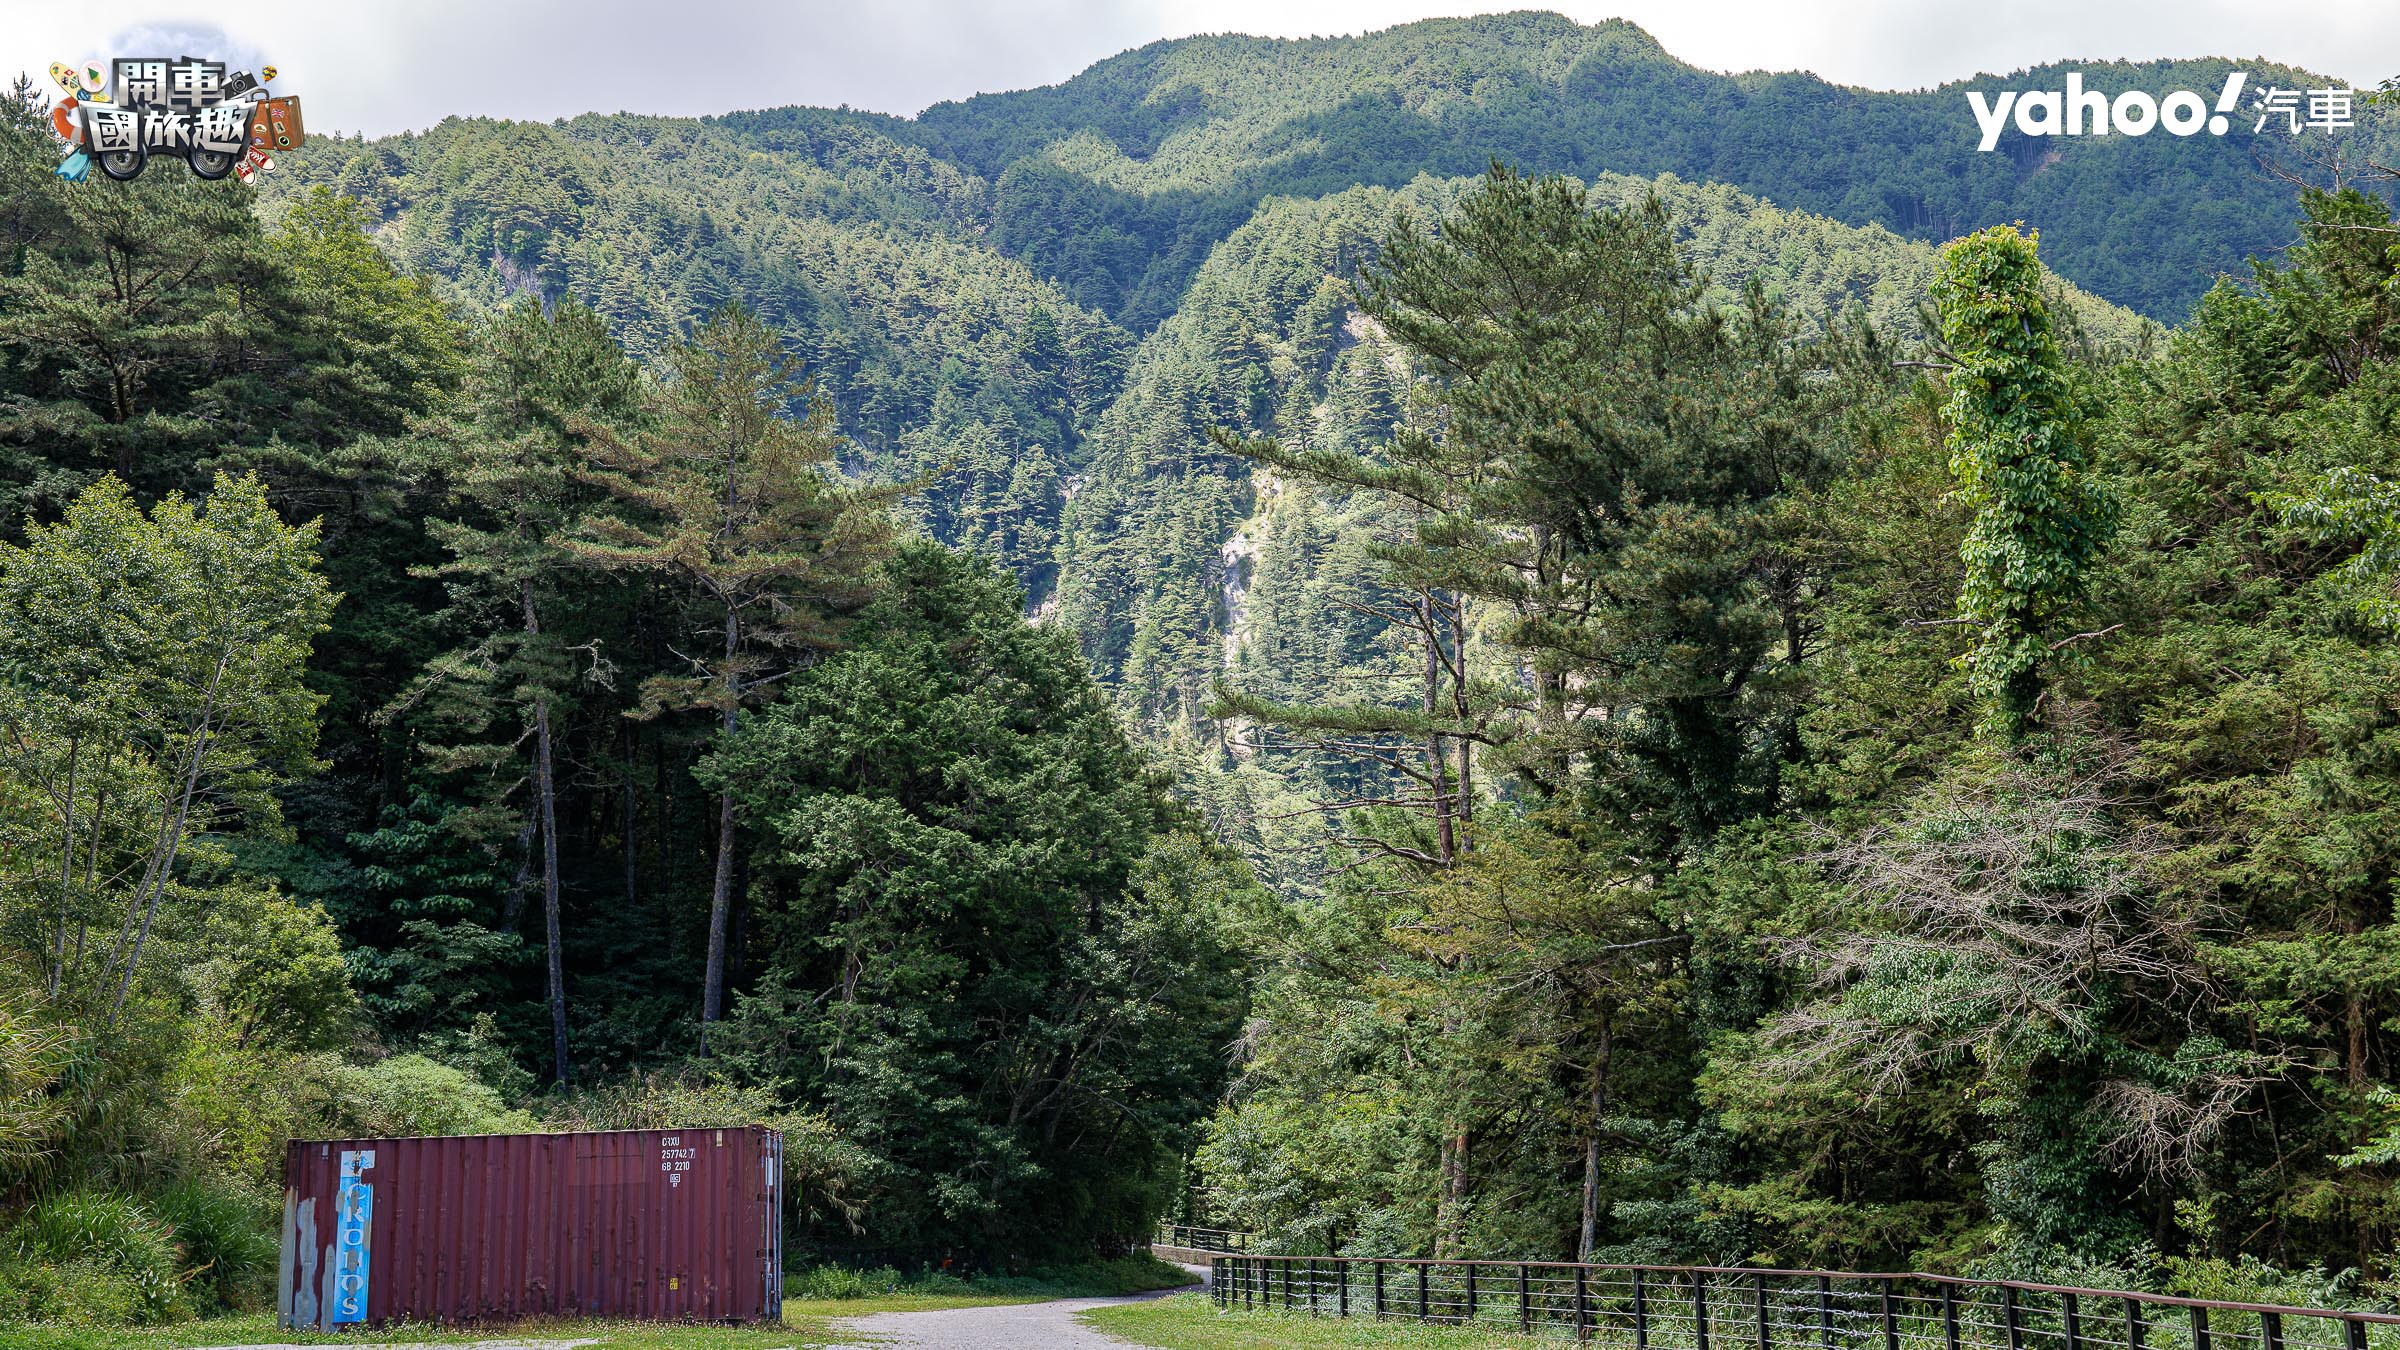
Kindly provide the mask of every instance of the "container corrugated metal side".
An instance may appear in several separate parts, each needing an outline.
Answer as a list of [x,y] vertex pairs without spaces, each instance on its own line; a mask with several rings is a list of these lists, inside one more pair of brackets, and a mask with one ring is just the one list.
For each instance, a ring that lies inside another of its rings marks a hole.
[[327,1330],[405,1320],[469,1324],[557,1316],[737,1322],[780,1317],[782,1135],[764,1127],[298,1141],[288,1145],[278,1315],[284,1328]]

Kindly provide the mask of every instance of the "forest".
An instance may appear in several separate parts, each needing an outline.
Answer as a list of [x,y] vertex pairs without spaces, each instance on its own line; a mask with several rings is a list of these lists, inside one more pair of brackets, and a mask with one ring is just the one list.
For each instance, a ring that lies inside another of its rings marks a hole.
[[[2317,185],[2286,181],[2259,240],[2194,236],[2217,262],[2204,290],[2130,289],[2012,198],[1893,228],[1722,169],[1526,150],[1516,168],[1327,122],[1322,183],[1239,168],[1264,123],[1198,82],[1177,127],[1106,129],[1162,180],[1122,186],[1179,235],[1029,205],[1028,165],[1099,159],[1081,98],[1234,38],[1122,56],[1067,85],[900,122],[799,109],[690,122],[622,115],[551,125],[459,121],[381,142],[324,138],[261,191],[158,172],[131,184],[62,183],[28,85],[0,114],[0,1317],[126,1323],[262,1303],[286,1138],[768,1122],[787,1131],[791,1248],[805,1261],[1012,1269],[1121,1253],[1164,1217],[1251,1230],[1277,1251],[1945,1270],[2199,1295],[2383,1305],[2400,1245],[2400,646],[2400,244],[2376,122]],[[1559,69],[1641,47],[1622,29],[1511,15],[1474,33],[1551,36]],[[1537,105],[1403,71],[1423,107],[1550,127]],[[1302,67],[1340,48],[1267,43]]]

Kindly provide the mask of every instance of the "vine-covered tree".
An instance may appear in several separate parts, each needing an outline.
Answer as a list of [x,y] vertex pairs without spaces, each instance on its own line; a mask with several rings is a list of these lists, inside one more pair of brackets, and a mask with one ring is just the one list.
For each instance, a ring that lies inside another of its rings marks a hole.
[[2036,254],[2038,238],[1997,225],[1948,245],[1931,292],[1951,362],[1944,418],[1951,431],[1952,471],[1974,520],[1963,546],[1967,577],[1959,599],[1962,615],[1978,628],[1978,644],[1968,661],[1976,690],[1991,702],[1990,726],[2007,737],[2021,737],[2035,717],[2048,673],[2063,643],[2057,629],[2088,593],[2094,560],[2113,530],[2118,508],[2094,474],[2088,443],[2090,435],[2053,328]]

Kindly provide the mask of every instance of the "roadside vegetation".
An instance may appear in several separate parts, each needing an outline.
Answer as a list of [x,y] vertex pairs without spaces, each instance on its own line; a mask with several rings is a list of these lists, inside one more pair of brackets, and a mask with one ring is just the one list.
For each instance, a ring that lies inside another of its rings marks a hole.
[[1220,1310],[1203,1294],[1181,1294],[1160,1300],[1093,1309],[1081,1314],[1081,1319],[1099,1331],[1157,1350],[1345,1350],[1373,1347],[1397,1347],[1403,1350],[1527,1350],[1544,1342],[1513,1332],[1420,1325],[1401,1321],[1327,1317],[1277,1310]]

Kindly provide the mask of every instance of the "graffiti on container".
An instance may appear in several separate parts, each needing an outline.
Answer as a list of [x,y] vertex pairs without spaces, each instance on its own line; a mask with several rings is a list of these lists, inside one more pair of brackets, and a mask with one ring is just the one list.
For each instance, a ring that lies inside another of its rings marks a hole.
[[693,1148],[681,1147],[680,1135],[662,1136],[660,1143],[660,1171],[664,1174],[671,1189],[679,1189],[685,1173],[690,1172],[697,1150]]
[[361,1323],[366,1319],[370,1268],[370,1239],[373,1205],[373,1187],[361,1174],[375,1165],[375,1150],[344,1150],[340,1159],[340,1182],[335,1205],[335,1238],[331,1263],[332,1293],[329,1323]]

